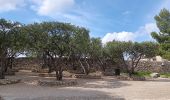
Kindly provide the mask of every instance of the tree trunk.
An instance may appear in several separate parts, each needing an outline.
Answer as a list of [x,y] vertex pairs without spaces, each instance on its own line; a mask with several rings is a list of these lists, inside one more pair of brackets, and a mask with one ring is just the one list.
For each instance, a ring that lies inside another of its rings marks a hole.
[[101,68],[102,72],[105,72],[106,67],[105,62],[104,64],[100,58],[98,58],[98,61],[101,67],[100,70]]
[[81,66],[82,67],[84,74],[88,75],[87,69],[86,68],[83,64],[79,58],[80,67]]
[[63,61],[61,57],[59,57],[57,63],[54,61],[54,63],[56,74],[56,80],[61,81],[63,77],[62,71],[63,73],[62,65]]
[[49,67],[48,64],[49,66],[48,62],[49,63],[46,51],[44,54],[43,52],[42,60],[43,58],[43,62],[42,69]]
[[72,64],[73,70],[77,70],[77,67],[75,63],[73,62]]
[[6,59],[2,58],[0,60],[0,79],[5,79],[5,60]]
[[90,73],[90,66],[87,60],[86,61],[86,57],[85,60],[87,67],[86,69],[87,75]]
[[0,79],[5,79],[5,76],[4,69],[1,65],[0,72]]
[[12,69],[13,67],[14,57],[10,57],[8,58],[4,61],[5,63],[4,69],[6,73],[8,70],[8,69]]
[[125,68],[125,72],[129,72],[128,66],[129,67],[125,60],[123,56],[120,58],[122,59],[123,67]]
[[14,57],[10,57],[9,68],[12,69],[13,67],[14,61]]
[[56,71],[56,80],[61,81],[63,77],[62,71],[63,73],[63,71],[61,67],[57,68],[56,67],[55,73]]

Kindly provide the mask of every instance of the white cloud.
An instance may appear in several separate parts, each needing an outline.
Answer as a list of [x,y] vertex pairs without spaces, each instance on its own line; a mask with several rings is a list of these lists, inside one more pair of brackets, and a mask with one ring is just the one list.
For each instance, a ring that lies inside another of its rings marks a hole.
[[0,12],[5,12],[13,10],[17,10],[16,9],[25,5],[25,0],[0,0]]
[[152,38],[150,34],[150,33],[154,31],[158,32],[159,31],[155,23],[148,23],[143,26],[139,27],[139,29],[135,32],[128,32],[122,31],[124,32],[119,32],[107,33],[102,39],[102,43],[104,43],[104,44],[111,41],[115,40],[122,41],[145,41],[152,40]]
[[159,30],[156,25],[156,23],[148,23],[144,25],[145,26],[140,27],[136,33],[145,34],[149,34],[154,31],[158,32]]
[[159,32],[159,28],[158,30],[156,23],[149,23],[145,24],[144,26],[142,26],[135,32],[136,36],[136,40],[140,40],[140,41],[142,40],[145,41],[143,40],[148,41],[154,41],[154,40],[151,35],[151,32]]
[[103,37],[102,42],[102,43],[106,44],[105,43],[115,40],[122,41],[134,41],[135,37],[135,34],[131,32],[127,32],[123,31],[124,32],[118,32],[108,33]]
[[70,23],[80,26],[81,26],[88,28],[94,25],[91,24],[94,23],[99,20],[98,17],[100,17],[100,14],[99,14],[94,11],[88,10],[90,9],[81,5],[83,4],[78,4],[77,5],[76,0],[29,0],[31,4],[30,7],[33,10],[40,16],[45,16],[49,17],[58,21]]
[[49,16],[58,14],[63,12],[67,10],[74,5],[75,1],[73,0],[38,0],[40,1],[36,0],[32,0],[33,4],[31,7],[32,8],[40,15],[44,15]]

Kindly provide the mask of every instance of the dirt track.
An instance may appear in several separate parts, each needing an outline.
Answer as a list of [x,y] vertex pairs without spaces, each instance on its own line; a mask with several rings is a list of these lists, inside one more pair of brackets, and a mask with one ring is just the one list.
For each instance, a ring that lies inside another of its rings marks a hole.
[[8,78],[22,78],[23,81],[20,83],[11,85],[1,86],[0,87],[0,95],[6,99],[4,100],[170,100],[170,80],[166,79],[158,79],[154,81],[119,81],[115,79],[110,77],[106,77],[103,79],[99,79],[91,80],[93,79],[88,80],[82,79],[77,81],[80,85],[72,87],[64,87],[60,88],[56,87],[48,87],[36,86],[33,82],[40,78],[35,76],[37,75],[29,72],[25,75],[20,75],[23,73],[19,73],[15,76],[11,77]]

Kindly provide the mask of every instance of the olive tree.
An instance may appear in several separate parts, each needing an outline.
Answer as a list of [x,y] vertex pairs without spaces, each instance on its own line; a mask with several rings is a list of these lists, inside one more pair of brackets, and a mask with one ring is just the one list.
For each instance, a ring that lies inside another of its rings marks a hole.
[[63,65],[65,61],[65,58],[68,58],[70,54],[70,50],[71,48],[70,44],[72,36],[75,32],[74,33],[75,26],[68,23],[52,22],[44,22],[42,23],[37,23],[29,25],[26,26],[25,29],[29,34],[29,42],[30,49],[28,49],[32,52],[36,52],[36,54],[43,54],[44,57],[45,55],[48,61],[49,61],[48,66],[50,70],[50,72],[54,70],[56,73],[56,79],[58,80],[62,80]]
[[22,36],[20,32],[20,30],[21,24],[18,22],[14,22],[3,19],[0,19],[0,79],[6,78],[4,74],[6,70],[7,72],[7,68],[8,66],[12,67],[12,65],[13,59],[16,54],[16,53],[20,51],[22,47],[21,44],[22,43],[19,38],[21,36]]
[[112,61],[112,63],[116,63],[117,64],[117,68],[119,69],[123,69],[123,70],[127,71],[126,60],[124,56],[124,53],[127,49],[129,45],[128,46],[129,42],[125,42],[117,41],[114,40],[114,41],[106,43],[106,45],[104,47],[104,53],[107,58],[108,59]]
[[90,48],[89,52],[91,60],[95,60],[93,61],[98,64],[102,72],[105,72],[106,66],[105,67],[106,63],[106,59],[107,60],[105,55],[104,54],[104,50],[103,45],[100,38],[91,38],[90,44]]
[[135,42],[136,43],[130,42],[127,47],[126,51],[124,53],[124,58],[127,59],[127,62],[125,63],[128,68],[128,72],[130,76],[133,74],[134,74],[135,68],[139,66],[138,65],[141,59],[144,58],[151,58],[155,56],[156,56],[158,48],[156,47],[158,47],[156,43],[152,42],[143,42],[139,43]]
[[119,66],[117,67],[122,67],[123,65],[123,69],[129,73],[129,77],[130,76],[133,74],[134,74],[135,69],[138,65],[141,59],[145,57],[148,58],[154,57],[157,53],[158,48],[156,47],[158,47],[156,43],[152,42],[144,42],[140,43],[136,42],[125,42],[115,41],[111,41],[113,42],[108,42],[105,47],[105,51],[107,55],[107,57],[113,61],[115,61]]
[[90,66],[87,59],[91,58],[89,57],[89,53],[90,47],[89,49],[90,44],[90,40],[89,31],[86,29],[82,27],[77,27],[75,31],[75,35],[74,33],[71,44],[72,46],[72,57],[77,58],[74,60],[78,60],[77,61],[83,70],[86,75],[88,75],[90,71]]

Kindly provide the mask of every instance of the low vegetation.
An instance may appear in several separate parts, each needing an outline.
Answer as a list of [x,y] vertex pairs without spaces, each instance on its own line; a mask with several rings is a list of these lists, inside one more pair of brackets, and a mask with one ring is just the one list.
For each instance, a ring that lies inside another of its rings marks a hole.
[[141,72],[139,71],[134,73],[135,76],[144,77],[152,77],[150,76],[151,72]]
[[165,78],[170,78],[170,73],[164,73],[160,74],[160,77]]

